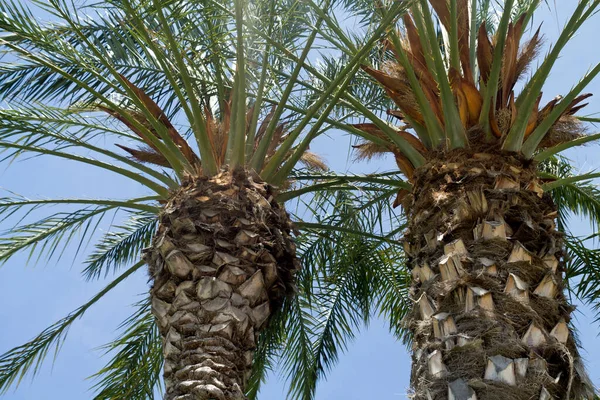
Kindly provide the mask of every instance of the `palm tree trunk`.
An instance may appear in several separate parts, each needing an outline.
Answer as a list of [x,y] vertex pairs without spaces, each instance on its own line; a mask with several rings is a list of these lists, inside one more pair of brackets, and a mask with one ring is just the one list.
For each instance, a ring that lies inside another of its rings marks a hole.
[[153,311],[163,337],[164,373],[166,391],[165,400],[198,400],[202,399],[233,400],[245,400],[245,383],[250,372],[257,335],[286,294],[293,292],[293,276],[299,266],[291,236],[291,222],[285,210],[274,201],[271,188],[257,177],[240,170],[232,172],[224,171],[212,178],[195,178],[184,184],[165,206],[160,218],[160,226],[152,247],[145,252],[153,283],[151,291]]
[[521,159],[513,153],[494,151],[480,153],[459,149],[438,156],[416,171],[413,194],[405,200],[410,225],[404,243],[413,275],[411,293],[415,306],[407,320],[413,337],[413,361],[411,381],[414,399],[496,400],[505,399],[591,399],[590,385],[579,357],[576,342],[569,326],[573,308],[564,296],[564,258],[562,238],[555,225],[556,209],[549,195],[542,190],[532,162]]

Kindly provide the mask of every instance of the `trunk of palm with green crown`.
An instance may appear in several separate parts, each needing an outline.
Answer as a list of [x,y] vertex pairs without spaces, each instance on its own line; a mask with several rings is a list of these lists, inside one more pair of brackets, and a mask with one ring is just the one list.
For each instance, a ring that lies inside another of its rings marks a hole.
[[152,290],[152,308],[164,339],[166,399],[244,399],[244,389],[251,367],[257,336],[272,311],[287,293],[291,293],[294,272],[299,268],[291,235],[291,222],[285,210],[274,201],[272,188],[258,177],[240,169],[233,171],[224,170],[215,177],[190,179],[174,194],[161,213],[160,226],[152,248],[145,254],[154,282]]
[[[563,183],[540,173],[539,162],[563,150],[599,137],[582,135],[582,124],[573,116],[588,96],[579,93],[600,70],[599,64],[564,98],[559,97],[540,108],[541,88],[561,50],[569,38],[600,5],[598,1],[581,1],[557,43],[518,97],[513,90],[519,78],[524,76],[542,43],[539,31],[522,46],[518,46],[539,0],[520,4],[508,0],[495,30],[490,34],[480,16],[492,11],[479,2],[464,0],[419,0],[404,17],[404,31],[391,33],[384,46],[395,59],[384,61],[378,69],[364,66],[364,70],[379,82],[400,110],[388,112],[406,124],[397,130],[374,118],[372,123],[354,126],[375,139],[356,146],[362,157],[369,158],[378,153],[393,152],[399,168],[412,184],[412,191],[401,190],[395,202],[406,211],[408,226],[403,243],[412,274],[411,295],[414,305],[405,322],[412,335],[413,358],[411,380],[413,400],[558,399],[593,399],[593,390],[580,359],[571,324],[573,308],[565,296],[565,252],[563,237],[556,227],[557,210],[549,191]],[[439,45],[436,18],[446,32],[443,49]]]
[[[162,340],[167,400],[243,400],[257,337],[285,296],[294,292],[294,274],[298,269],[290,218],[276,198],[275,188],[286,187],[299,161],[310,169],[324,169],[320,159],[307,151],[312,140],[339,122],[328,118],[364,58],[406,6],[395,2],[365,40],[349,47],[345,65],[330,78],[310,65],[315,42],[335,20],[322,11],[332,7],[332,2],[258,1],[215,1],[187,2],[126,0],[106,3],[106,7],[83,9],[63,0],[35,4],[51,16],[51,22],[39,23],[34,12],[21,2],[0,2],[0,45],[3,55],[0,78],[2,100],[11,106],[0,110],[0,150],[7,151],[5,159],[25,153],[46,155],[97,167],[125,177],[153,195],[123,201],[107,199],[10,200],[0,203],[0,216],[12,215],[15,208],[55,204],[79,205],[85,208],[11,228],[0,244],[0,263],[22,249],[53,255],[59,242],[68,242],[79,231],[91,236],[93,223],[116,209],[132,215],[132,224],[116,225],[101,239],[84,272],[89,279],[117,271],[126,263],[134,263],[88,302],[31,341],[0,356],[0,394],[30,371],[36,372],[51,345],[60,344],[71,324],[112,288],[145,265],[136,258],[141,248],[154,239],[143,255],[151,274],[150,300]],[[125,324],[122,337],[110,345],[115,358],[96,375],[98,398],[140,399],[153,396],[161,358],[149,353],[156,349],[154,321],[146,316],[146,302]],[[287,199],[327,186],[314,185],[285,193]],[[155,236],[150,235],[157,217],[160,224]],[[148,357],[151,368],[137,359]],[[94,17],[78,18],[85,11]],[[113,142],[128,155],[112,148]]]
[[[286,139],[294,139],[276,119],[277,107],[272,107],[259,122],[260,111],[254,106],[241,112],[235,110],[241,96],[234,91],[217,119],[207,107],[202,116],[204,131],[208,141],[210,158],[199,158],[157,104],[139,88],[122,76],[124,82],[167,133],[187,165],[181,173],[181,183],[167,197],[159,214],[159,226],[151,247],[145,250],[144,259],[148,265],[152,283],[150,292],[152,308],[163,340],[165,400],[244,400],[258,335],[287,296],[294,294],[295,276],[300,266],[292,236],[292,223],[285,209],[276,200],[276,189],[270,182],[285,184],[288,176],[280,171],[299,161],[309,168],[322,171],[326,167],[319,157],[301,147],[285,150]],[[172,161],[126,119],[132,117],[144,126],[150,125],[140,113],[130,115],[103,107],[104,111],[125,123],[146,142],[147,147],[135,149],[120,145],[136,161],[172,168]],[[269,167],[272,174],[266,181],[256,170],[268,175]],[[210,164],[217,170],[212,173],[208,169]],[[239,83],[239,73],[234,83]]]
[[[295,293],[295,275],[300,266],[292,236],[292,223],[287,212],[276,200],[276,189],[251,168],[243,164],[233,168],[226,164],[229,152],[225,145],[231,132],[229,123],[235,118],[229,106],[218,121],[208,112],[204,117],[215,163],[219,169],[216,174],[206,174],[197,156],[190,151],[186,157],[195,173],[186,173],[179,187],[173,191],[159,214],[159,226],[151,247],[145,250],[144,259],[148,265],[153,284],[150,291],[152,307],[163,340],[165,400],[244,400],[259,332],[268,324],[270,317],[286,297]],[[168,161],[159,153],[151,149],[132,149],[120,146],[138,160],[168,166]],[[264,164],[268,164],[277,154],[285,132],[282,125],[276,125],[264,157]],[[273,108],[258,127],[253,148],[257,153],[274,112]],[[326,168],[320,158],[306,150],[298,159],[309,167],[320,170]],[[177,135],[176,141],[186,154],[185,140]],[[247,124],[255,110],[251,109],[243,114]],[[149,104],[154,103],[138,89],[139,97]],[[242,125],[244,134],[248,135],[249,125]],[[163,113],[156,107],[157,119]]]

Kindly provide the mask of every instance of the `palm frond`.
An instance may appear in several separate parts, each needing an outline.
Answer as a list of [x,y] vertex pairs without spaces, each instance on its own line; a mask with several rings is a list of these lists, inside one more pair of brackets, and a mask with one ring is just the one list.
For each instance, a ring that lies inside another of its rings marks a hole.
[[598,236],[594,235],[584,238],[567,235],[565,241],[567,252],[567,256],[566,277],[569,282],[574,282],[568,286],[569,291],[586,304],[590,305],[592,309],[596,312],[596,322],[600,322],[600,249],[592,247],[596,244]]
[[0,356],[0,393],[3,394],[13,385],[18,385],[25,376],[29,373],[35,376],[41,367],[44,360],[53,349],[55,358],[67,336],[69,327],[107,293],[144,265],[144,262],[138,262],[116,278],[113,281],[86,303],[72,312],[43,331],[31,341],[12,349]]
[[117,212],[117,206],[96,206],[69,212],[59,212],[43,218],[37,221],[18,225],[6,232],[0,238],[0,262],[5,263],[18,252],[28,250],[30,259],[36,254],[38,260],[42,257],[49,259],[56,255],[60,258],[61,254],[73,240],[78,240],[78,248],[80,249],[93,232],[96,226],[111,212]]
[[289,339],[287,327],[291,319],[294,318],[293,309],[294,299],[287,297],[284,301],[280,309],[275,312],[270,318],[270,322],[261,332],[257,340],[257,345],[252,364],[252,372],[247,384],[247,395],[250,400],[254,400],[258,399],[259,392],[262,385],[266,382],[267,374],[275,371],[277,359],[284,344]]
[[[590,95],[581,95],[582,91],[600,71],[597,64],[562,100],[558,99],[540,108],[541,90],[556,60],[571,38],[596,11],[600,5],[596,0],[581,1],[547,56],[520,93],[516,92],[518,82],[539,52],[543,41],[539,30],[527,41],[522,41],[534,12],[542,2],[538,0],[513,0],[502,2],[471,0],[440,1],[436,0],[421,0],[416,4],[412,4],[401,28],[389,32],[378,56],[370,60],[374,67],[366,66],[362,68],[379,83],[398,108],[389,112],[406,123],[401,129],[417,136],[427,150],[420,155],[427,160],[429,151],[478,146],[484,140],[504,149],[521,153],[530,159],[541,149],[552,147],[552,153],[584,142],[574,114],[584,106],[583,101]],[[388,143],[387,150],[395,155],[400,169],[409,175],[418,166],[410,156],[409,148]],[[394,129],[380,127],[378,117],[363,109],[345,96],[348,105],[382,129],[377,138],[392,142],[397,135]],[[384,144],[371,137],[364,137],[378,146]],[[350,48],[346,42],[340,41],[344,48]],[[559,130],[565,135],[554,136]]]
[[[566,253],[566,277],[567,288],[571,294],[592,307],[596,312],[598,321],[600,321],[600,293],[597,289],[600,285],[600,250],[596,248],[598,235],[600,228],[600,192],[595,184],[578,181],[558,186],[551,190],[550,194],[558,209],[557,226],[558,230],[564,233]],[[569,160],[561,156],[556,156],[548,158],[540,164],[540,170],[563,180],[575,176],[573,167]],[[592,235],[585,237],[577,237],[570,232],[569,223],[573,217],[577,217],[591,222]]]
[[158,220],[155,214],[137,213],[131,215],[124,225],[111,228],[94,246],[94,250],[88,257],[85,263],[85,268],[82,272],[84,277],[88,280],[97,279],[104,277],[118,268],[124,265],[132,262],[140,258],[141,250],[149,246],[157,228]]
[[[317,221],[299,224],[304,233],[298,247],[304,267],[298,278],[299,292],[285,311],[290,314],[282,324],[286,336],[279,352],[281,359],[280,364],[290,381],[290,397],[304,400],[313,399],[317,382],[324,378],[337,361],[339,355],[345,351],[362,326],[368,323],[373,314],[387,315],[394,324],[398,323],[408,308],[406,288],[406,274],[403,270],[403,257],[393,252],[401,248],[392,239],[404,227],[392,213],[389,199],[397,189],[381,186],[371,194],[332,190],[316,194],[306,202],[306,214]],[[402,327],[398,324],[390,328],[403,337]],[[381,232],[365,236],[363,232]]]
[[160,378],[163,360],[162,343],[154,317],[151,311],[150,301],[146,298],[135,305],[136,312],[121,324],[120,329],[123,331],[117,339],[103,347],[107,354],[114,355],[105,367],[91,377],[97,381],[92,388],[96,393],[93,399],[98,400],[114,399],[149,400],[155,399],[155,392],[160,386]]
[[[164,174],[136,162],[105,148],[95,145],[94,141],[105,135],[119,140],[124,138],[138,140],[135,136],[124,134],[102,121],[92,117],[80,115],[81,111],[77,109],[63,109],[42,105],[31,106],[17,103],[18,108],[8,109],[0,109],[0,137],[3,141],[2,149],[3,159],[9,159],[25,154],[48,155],[75,160],[93,165],[104,167],[108,169],[112,168],[116,172],[134,179],[138,176],[138,181],[147,182],[149,186],[161,191],[156,183],[151,183],[149,177],[171,187],[175,185],[173,180]],[[86,157],[78,157],[74,153],[91,151],[95,154],[128,166],[130,170],[125,172],[123,168]]]

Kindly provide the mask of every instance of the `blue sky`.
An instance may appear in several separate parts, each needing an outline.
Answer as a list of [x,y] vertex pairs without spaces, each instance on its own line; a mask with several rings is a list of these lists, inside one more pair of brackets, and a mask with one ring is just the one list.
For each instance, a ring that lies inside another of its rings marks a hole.
[[[61,261],[47,264],[28,265],[26,256],[17,256],[0,269],[0,353],[24,342],[86,301],[107,283],[103,281],[87,283],[80,276],[81,257],[72,262],[73,251],[68,251]],[[137,301],[148,289],[146,273],[140,272],[119,286],[72,327],[67,341],[53,366],[48,362],[34,381],[27,377],[18,389],[0,397],[9,400],[81,400],[91,398],[90,381],[85,379],[100,369],[106,361],[98,347],[114,338],[118,324],[132,312],[129,305]],[[337,366],[320,385],[317,392],[317,400],[343,399],[350,400],[376,399],[385,400],[405,399],[408,386],[410,359],[406,349],[387,332],[384,321],[375,319],[350,345]],[[45,158],[39,158],[17,163],[0,171],[0,186],[32,198],[79,197],[105,197],[128,198],[147,194],[140,186],[120,177],[77,164]],[[546,98],[566,93],[593,64],[600,61],[595,41],[600,39],[600,16],[596,15],[584,26],[560,59],[545,89]],[[598,324],[593,322],[593,313],[581,306],[576,317],[588,369],[595,384],[600,386],[600,349],[597,345]],[[348,157],[349,139],[340,132],[335,132],[313,144],[312,150],[325,157],[332,168],[344,172],[351,166]],[[560,27],[577,2],[562,0],[550,13],[545,9],[538,13],[535,23],[544,22],[543,31],[550,43],[556,38]],[[588,146],[568,155],[586,172],[600,167],[598,146]],[[285,398],[285,381],[275,372],[261,391],[261,400],[278,400]],[[351,167],[354,172],[384,171],[395,167],[390,159]],[[590,232],[588,224],[573,220],[575,233],[583,235]],[[586,113],[600,112],[600,98],[593,99]],[[587,90],[600,96],[600,80],[596,80]]]

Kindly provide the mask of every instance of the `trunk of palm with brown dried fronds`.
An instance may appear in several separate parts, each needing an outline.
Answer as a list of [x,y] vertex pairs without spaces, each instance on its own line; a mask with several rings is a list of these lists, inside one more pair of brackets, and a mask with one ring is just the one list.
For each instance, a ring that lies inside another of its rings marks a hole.
[[408,321],[414,338],[412,375],[413,399],[491,400],[512,399],[586,399],[591,397],[570,326],[572,308],[563,294],[564,275],[563,241],[555,226],[556,208],[548,194],[544,193],[536,176],[534,163],[520,158],[517,154],[498,151],[479,152],[460,149],[438,154],[415,172],[413,194],[404,200],[410,223],[405,243],[413,274],[412,295],[416,303]]
[[164,373],[166,388],[165,400],[244,400],[245,383],[250,371],[257,335],[285,294],[293,291],[293,275],[299,267],[291,237],[291,224],[288,214],[273,198],[272,188],[255,175],[241,169],[233,172],[225,170],[211,178],[192,178],[182,186],[165,206],[160,218],[160,226],[152,247],[147,250],[146,257],[153,281],[151,293],[153,312],[157,319],[164,346]]

